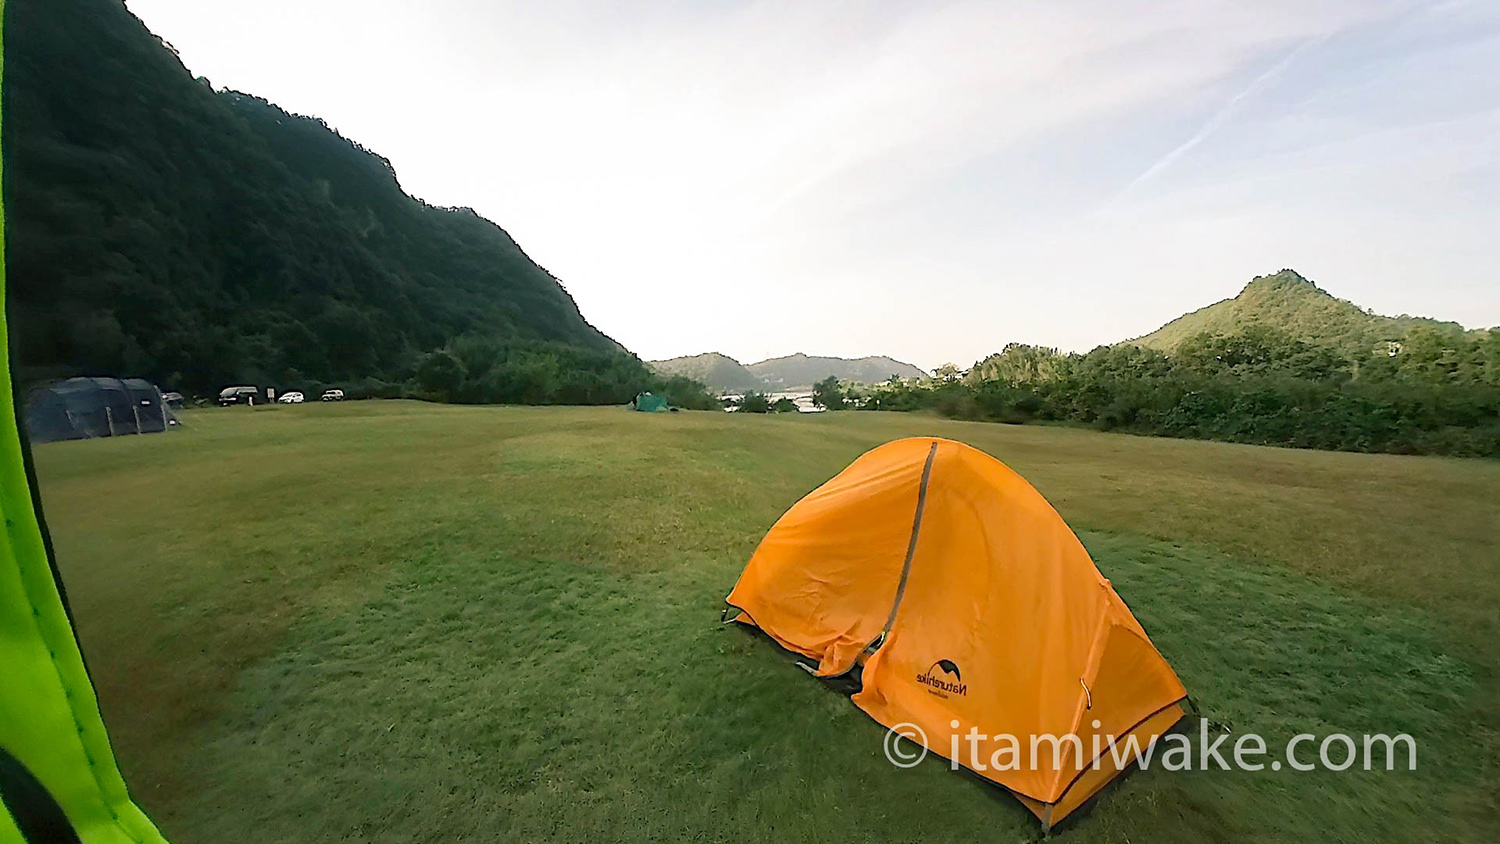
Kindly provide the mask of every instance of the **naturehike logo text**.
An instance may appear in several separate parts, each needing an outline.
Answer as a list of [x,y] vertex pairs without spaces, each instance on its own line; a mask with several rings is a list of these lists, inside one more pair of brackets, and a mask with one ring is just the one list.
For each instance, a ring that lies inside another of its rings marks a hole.
[[917,676],[917,682],[928,687],[928,691],[941,697],[950,695],[965,696],[967,686],[962,681],[959,667],[951,660],[944,659],[936,662],[928,668],[926,672]]

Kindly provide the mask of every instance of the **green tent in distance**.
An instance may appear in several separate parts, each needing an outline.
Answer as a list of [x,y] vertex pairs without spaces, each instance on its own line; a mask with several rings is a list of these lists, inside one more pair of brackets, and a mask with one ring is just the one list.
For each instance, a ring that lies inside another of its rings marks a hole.
[[672,409],[665,398],[653,395],[650,391],[640,393],[631,401],[630,405],[635,411],[650,412],[666,412]]

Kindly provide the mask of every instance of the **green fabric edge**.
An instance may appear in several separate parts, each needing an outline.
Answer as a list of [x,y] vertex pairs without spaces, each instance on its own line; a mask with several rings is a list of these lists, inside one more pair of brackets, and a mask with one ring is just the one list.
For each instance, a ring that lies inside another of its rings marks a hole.
[[[94,844],[166,842],[146,815],[131,802],[112,752],[97,701],[49,563],[22,451],[10,369],[8,324],[0,317],[0,471],[0,510],[6,527],[0,541],[0,653],[4,654],[6,682],[0,688],[0,742],[42,783],[64,811],[83,842]],[[0,840],[19,840],[20,835],[8,813],[0,824]],[[3,92],[5,1],[0,0],[0,88]],[[0,302],[4,295],[4,253],[0,245]],[[0,244],[4,240],[4,214],[0,207]]]
[[25,844],[20,832],[4,805],[0,803],[0,844]]

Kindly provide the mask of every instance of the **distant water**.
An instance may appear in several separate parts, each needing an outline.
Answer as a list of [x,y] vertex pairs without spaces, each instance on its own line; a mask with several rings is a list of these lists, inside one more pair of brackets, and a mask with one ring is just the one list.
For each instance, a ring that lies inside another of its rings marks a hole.
[[[824,409],[814,405],[811,391],[785,391],[768,393],[768,399],[773,403],[782,398],[789,398],[797,405],[799,412],[810,413],[823,412]],[[742,394],[736,393],[719,395],[720,400],[733,399],[737,401],[742,398]]]
[[770,399],[773,403],[783,397],[792,399],[797,405],[800,412],[822,412],[823,409],[815,406],[812,400],[812,391],[803,392],[777,392],[768,394]]

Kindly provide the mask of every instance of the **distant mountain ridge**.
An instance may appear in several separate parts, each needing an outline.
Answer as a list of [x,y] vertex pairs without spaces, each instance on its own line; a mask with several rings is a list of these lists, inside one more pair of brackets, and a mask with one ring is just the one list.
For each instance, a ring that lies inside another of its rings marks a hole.
[[679,375],[694,379],[705,385],[720,391],[739,392],[750,390],[763,390],[766,386],[760,377],[732,358],[716,352],[649,362],[649,366],[663,376]]
[[1169,351],[1188,338],[1204,333],[1228,334],[1252,325],[1268,326],[1285,332],[1302,341],[1332,348],[1349,357],[1363,357],[1386,343],[1399,342],[1414,328],[1425,327],[1465,333],[1465,328],[1457,323],[1406,315],[1394,317],[1379,315],[1346,300],[1336,298],[1293,270],[1284,269],[1274,274],[1255,277],[1238,295],[1181,316],[1149,334],[1123,342]]
[[791,391],[808,388],[832,375],[842,381],[878,383],[895,376],[904,378],[925,377],[929,374],[914,365],[883,356],[869,356],[857,359],[807,355],[803,353],[761,361],[747,366],[721,353],[712,352],[650,362],[650,366],[663,375],[682,375],[693,378],[715,389],[737,392],[748,390]]
[[885,381],[894,376],[905,378],[925,377],[929,374],[914,365],[883,356],[869,356],[856,359],[816,356],[797,353],[789,356],[774,358],[751,364],[746,368],[764,380],[770,389],[779,391],[810,387],[832,375],[842,381],[877,383]]

